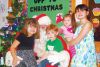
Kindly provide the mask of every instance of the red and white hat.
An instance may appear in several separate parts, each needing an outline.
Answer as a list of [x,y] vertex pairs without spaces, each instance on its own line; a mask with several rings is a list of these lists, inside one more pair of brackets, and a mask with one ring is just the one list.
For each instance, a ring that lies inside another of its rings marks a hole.
[[41,25],[47,25],[51,24],[51,19],[45,14],[41,14],[35,17],[38,21],[40,26]]

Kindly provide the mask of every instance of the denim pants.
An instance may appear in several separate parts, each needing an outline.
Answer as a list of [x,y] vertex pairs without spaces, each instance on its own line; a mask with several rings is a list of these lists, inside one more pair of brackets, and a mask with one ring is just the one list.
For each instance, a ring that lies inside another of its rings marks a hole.
[[[39,67],[46,67],[46,64],[50,64],[52,63],[48,63],[50,62],[46,59],[42,61],[36,66]],[[54,65],[58,66],[60,64],[58,63]]]

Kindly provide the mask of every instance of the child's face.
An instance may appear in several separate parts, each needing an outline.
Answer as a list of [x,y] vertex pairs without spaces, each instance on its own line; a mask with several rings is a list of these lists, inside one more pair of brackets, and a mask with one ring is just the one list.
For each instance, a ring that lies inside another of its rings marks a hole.
[[76,13],[79,20],[80,19],[87,18],[88,12],[88,11],[78,9],[77,11],[76,9]]
[[36,33],[37,29],[36,27],[32,25],[28,25],[28,26],[27,30],[28,34],[32,35]]
[[63,21],[64,25],[67,26],[67,27],[72,25],[71,22],[71,17],[65,17]]
[[47,35],[48,39],[52,40],[56,40],[55,39],[57,35],[59,33],[53,30],[49,30],[47,33]]

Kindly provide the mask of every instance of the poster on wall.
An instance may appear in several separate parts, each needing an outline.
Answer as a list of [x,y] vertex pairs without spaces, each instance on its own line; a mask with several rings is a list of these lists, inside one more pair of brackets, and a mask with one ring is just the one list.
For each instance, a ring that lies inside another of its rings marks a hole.
[[7,22],[6,16],[8,15],[8,0],[0,0],[0,30]]
[[[95,41],[100,41],[100,0],[93,0],[89,1],[90,14],[91,14],[92,21],[94,28],[94,35]],[[92,5],[91,6],[91,4],[92,4]]]
[[8,15],[8,0],[0,0],[0,16],[4,16],[3,17]]
[[69,6],[69,0],[28,0],[28,17],[32,18],[31,17],[41,14],[45,14],[48,15],[51,19],[53,24],[56,24],[58,27],[62,25],[61,21],[60,21],[65,14],[68,13],[70,7]]

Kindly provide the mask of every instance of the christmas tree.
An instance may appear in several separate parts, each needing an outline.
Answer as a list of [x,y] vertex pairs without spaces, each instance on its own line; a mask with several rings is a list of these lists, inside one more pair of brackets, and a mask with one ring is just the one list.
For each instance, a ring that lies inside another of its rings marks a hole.
[[6,53],[14,40],[14,38],[16,35],[16,33],[20,31],[24,24],[23,21],[27,16],[27,10],[26,3],[25,2],[21,2],[18,0],[12,0],[12,11],[8,11],[8,14],[7,18],[8,22],[5,26],[0,29],[0,57],[5,56]]

